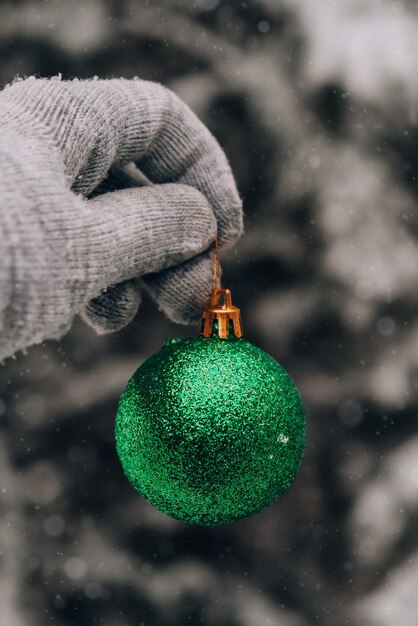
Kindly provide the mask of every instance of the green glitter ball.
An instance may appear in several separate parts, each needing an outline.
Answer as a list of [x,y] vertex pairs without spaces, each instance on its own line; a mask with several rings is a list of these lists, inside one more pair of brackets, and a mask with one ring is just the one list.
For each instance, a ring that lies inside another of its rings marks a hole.
[[120,399],[116,423],[117,450],[125,474],[134,487],[153,505],[172,517],[194,524],[213,524],[226,523],[253,514],[271,503],[290,485],[296,474],[303,454],[305,435],[304,411],[297,389],[286,371],[269,355],[249,342],[233,337],[226,340],[213,336],[167,340],[160,351],[143,363],[130,380]]

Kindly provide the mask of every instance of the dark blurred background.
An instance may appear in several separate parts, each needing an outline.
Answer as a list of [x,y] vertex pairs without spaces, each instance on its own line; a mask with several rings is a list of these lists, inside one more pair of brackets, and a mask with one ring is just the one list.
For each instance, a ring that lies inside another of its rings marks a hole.
[[226,526],[201,528],[185,525],[161,514],[138,495],[123,476],[115,453],[113,431],[118,396],[137,365],[160,348],[163,338],[197,333],[198,329],[171,325],[147,299],[133,324],[116,335],[99,338],[79,320],[64,340],[32,348],[0,369],[0,622],[1,626],[155,626],[344,626],[416,626],[418,622],[418,288],[418,113],[418,9],[414,0],[259,0],[170,0],[0,1],[0,85],[17,76],[140,77],[165,83],[184,99],[216,135],[230,158],[245,203],[246,233],[235,249],[223,254],[224,279],[242,310],[247,338],[280,360],[297,382],[308,410],[309,435],[306,455],[295,484],[274,505],[254,517]]

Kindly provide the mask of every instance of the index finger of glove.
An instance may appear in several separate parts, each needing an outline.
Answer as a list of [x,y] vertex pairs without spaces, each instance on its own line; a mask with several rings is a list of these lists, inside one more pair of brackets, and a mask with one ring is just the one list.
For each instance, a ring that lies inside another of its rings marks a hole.
[[231,169],[225,154],[212,134],[183,101],[168,89],[154,83],[145,83],[148,96],[153,102],[153,111],[158,111],[159,121],[150,132],[149,143],[142,157],[136,161],[141,169],[155,183],[178,182],[193,186],[206,196],[212,207],[217,220],[220,245],[233,242],[242,234],[243,226],[242,205]]

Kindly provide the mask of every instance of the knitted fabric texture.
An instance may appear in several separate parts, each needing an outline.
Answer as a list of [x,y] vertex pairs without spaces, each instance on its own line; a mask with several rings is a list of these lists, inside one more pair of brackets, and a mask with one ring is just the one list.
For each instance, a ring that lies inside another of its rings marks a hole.
[[213,136],[184,103],[172,92],[159,84],[140,80],[109,80],[67,81],[29,78],[6,87],[0,94],[0,290],[0,360],[23,348],[48,338],[58,338],[70,328],[74,315],[79,312],[100,332],[116,331],[131,320],[139,303],[138,290],[132,279],[142,277],[142,282],[169,317],[177,322],[188,323],[197,317],[210,291],[211,273],[210,245],[218,231],[221,246],[234,242],[242,231],[242,206],[227,159]]

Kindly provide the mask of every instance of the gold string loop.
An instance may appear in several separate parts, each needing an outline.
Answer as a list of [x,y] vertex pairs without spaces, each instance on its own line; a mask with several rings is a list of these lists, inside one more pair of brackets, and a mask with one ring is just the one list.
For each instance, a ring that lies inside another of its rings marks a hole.
[[213,270],[213,289],[217,288],[221,288],[221,270],[219,252],[219,246],[218,237],[216,234],[215,241],[214,259]]

